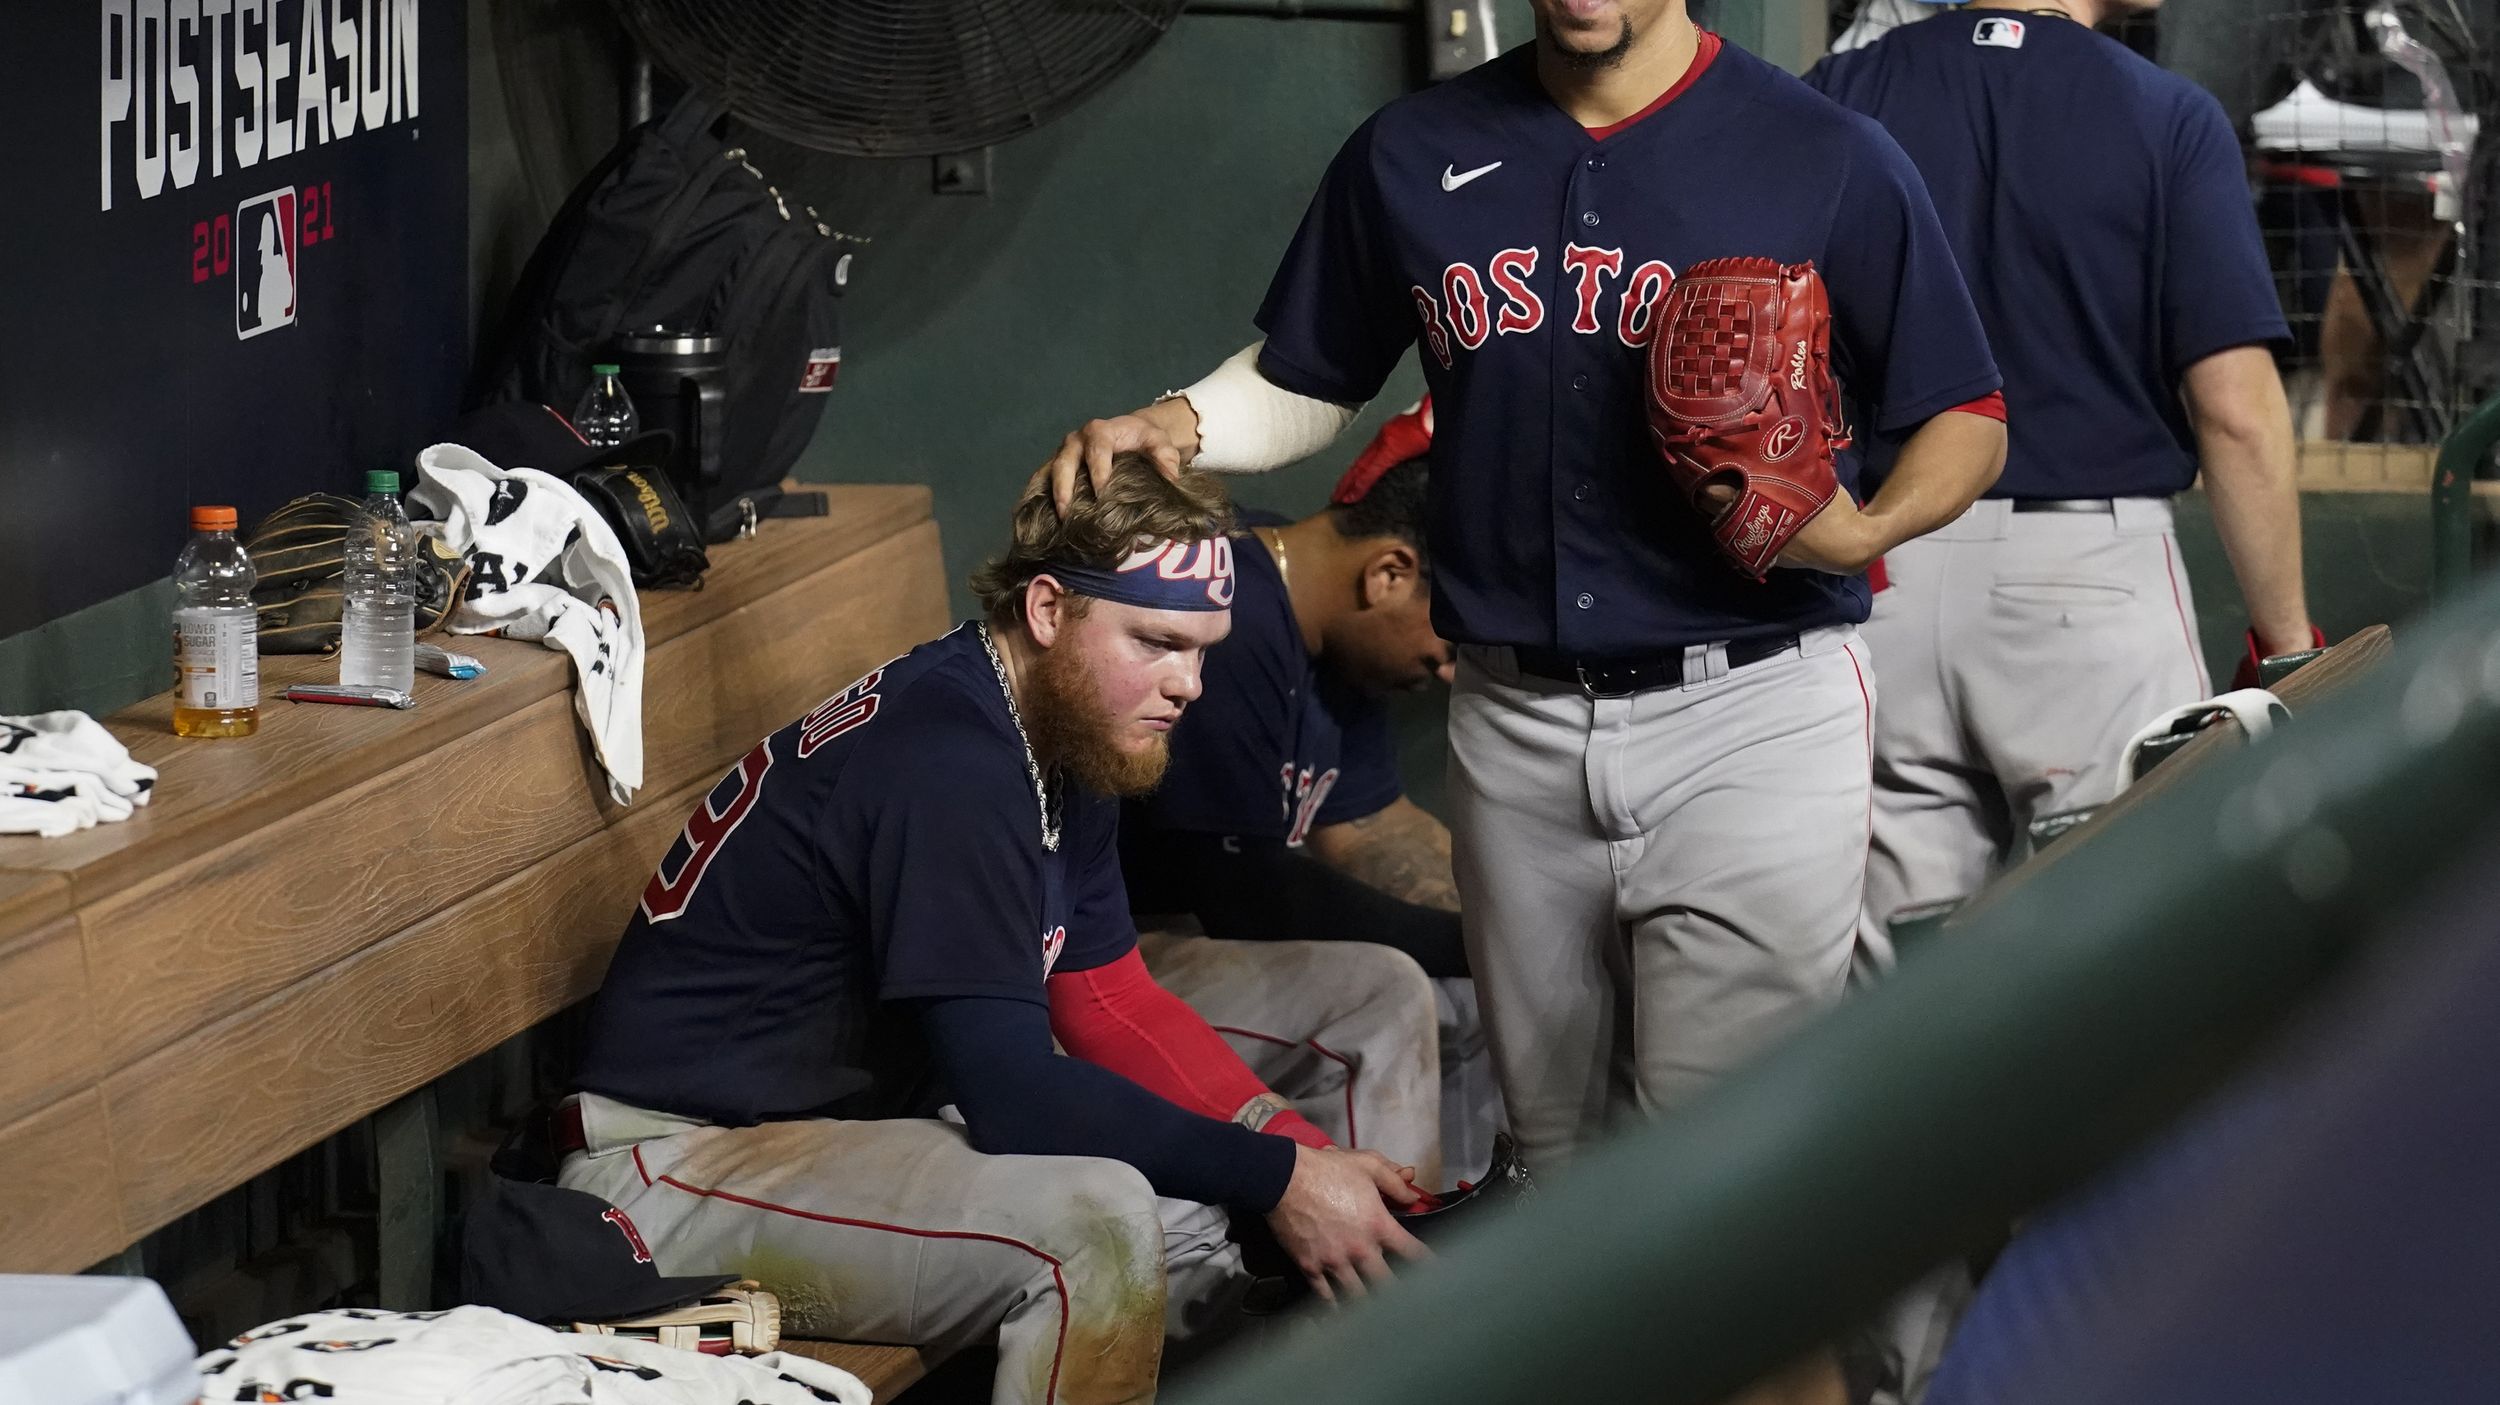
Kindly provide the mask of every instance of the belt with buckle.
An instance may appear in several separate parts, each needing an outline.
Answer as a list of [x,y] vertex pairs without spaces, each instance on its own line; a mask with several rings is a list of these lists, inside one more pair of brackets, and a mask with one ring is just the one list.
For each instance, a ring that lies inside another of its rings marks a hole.
[[2089,499],[2013,500],[2010,510],[2015,513],[2082,513],[2107,515],[2114,512],[2114,500],[2107,498]]
[[[1590,698],[1620,697],[1647,690],[1679,685],[1684,681],[1685,654],[1683,650],[1645,658],[1584,658],[1541,649],[1519,648],[1513,651],[1517,668],[1525,675],[1577,685]],[[1725,646],[1729,669],[1741,668],[1798,648],[1799,636],[1787,635],[1732,641]]]

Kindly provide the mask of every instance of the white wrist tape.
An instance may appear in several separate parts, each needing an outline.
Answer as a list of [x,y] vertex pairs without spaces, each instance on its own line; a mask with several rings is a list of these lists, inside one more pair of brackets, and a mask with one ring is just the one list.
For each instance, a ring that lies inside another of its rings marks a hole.
[[1200,447],[1193,466],[1217,473],[1262,472],[1301,460],[1327,446],[1356,418],[1361,409],[1291,392],[1268,380],[1256,367],[1262,342],[1245,347],[1201,380],[1175,394],[1186,398],[1197,417]]

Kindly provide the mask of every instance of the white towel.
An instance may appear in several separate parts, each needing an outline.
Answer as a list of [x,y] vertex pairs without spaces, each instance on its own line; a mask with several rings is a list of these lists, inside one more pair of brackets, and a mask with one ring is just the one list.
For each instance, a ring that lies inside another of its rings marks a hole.
[[125,820],[150,799],[157,774],[153,768],[132,760],[125,746],[84,712],[57,711],[24,716],[0,716],[0,832],[57,837],[102,823]]
[[209,1400],[334,1400],[340,1405],[742,1405],[870,1405],[870,1391],[855,1376],[823,1363],[779,1352],[753,1357],[717,1357],[648,1341],[556,1331],[492,1309],[468,1305],[437,1313],[410,1313],[349,1309],[298,1314],[253,1330],[197,1360]]
[[420,481],[410,498],[438,520],[423,525],[472,558],[470,593],[448,619],[452,632],[535,639],[566,652],[575,664],[576,710],[608,775],[611,794],[626,805],[643,782],[642,693],[645,647],[638,602],[623,549],[605,519],[567,483],[534,468],[500,468],[464,445],[444,443],[425,449],[417,458]]

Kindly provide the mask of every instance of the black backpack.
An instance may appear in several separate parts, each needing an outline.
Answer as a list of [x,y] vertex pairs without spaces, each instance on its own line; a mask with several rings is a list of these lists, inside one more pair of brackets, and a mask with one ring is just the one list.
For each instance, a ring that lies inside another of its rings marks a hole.
[[718,483],[680,483],[714,541],[734,533],[745,505],[765,510],[817,427],[839,360],[839,300],[850,258],[813,210],[793,203],[716,132],[725,109],[715,100],[691,91],[664,117],[634,128],[569,197],[523,269],[493,349],[482,361],[470,395],[472,406],[519,398],[569,412],[589,387],[593,362],[611,360],[620,334],[656,326],[702,330],[726,339],[725,430]]

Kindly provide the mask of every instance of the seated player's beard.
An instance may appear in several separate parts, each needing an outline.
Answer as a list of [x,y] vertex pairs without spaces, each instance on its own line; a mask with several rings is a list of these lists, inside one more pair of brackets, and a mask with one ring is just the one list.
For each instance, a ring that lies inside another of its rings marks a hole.
[[1168,742],[1159,736],[1148,750],[1128,753],[1118,746],[1119,722],[1102,702],[1100,689],[1073,647],[1043,649],[1030,672],[1030,695],[1024,716],[1037,754],[1051,756],[1076,782],[1101,795],[1136,796],[1152,790],[1163,776],[1169,760]]

